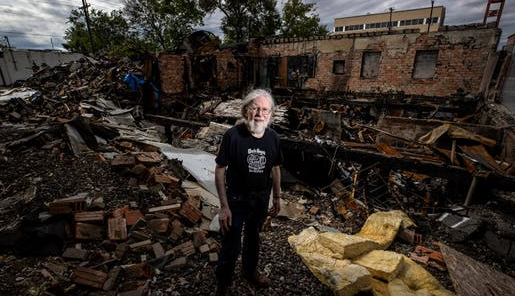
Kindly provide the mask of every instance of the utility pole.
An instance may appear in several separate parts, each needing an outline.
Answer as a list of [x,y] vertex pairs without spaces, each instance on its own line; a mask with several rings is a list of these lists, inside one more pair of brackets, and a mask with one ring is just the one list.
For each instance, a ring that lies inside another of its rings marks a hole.
[[90,25],[90,21],[88,9],[89,5],[86,2],[86,0],[82,0],[83,6],[84,7],[81,7],[84,11],[87,28],[88,32],[91,49],[91,50],[94,55],[95,51],[92,35]]
[[428,24],[427,33],[429,33],[432,22],[433,14],[434,0],[431,0],[431,5],[430,16]]
[[389,9],[390,13],[388,27],[388,32],[391,33],[392,29],[392,17],[393,9],[391,6]]
[[7,36],[4,36],[5,39],[7,43],[9,49],[11,49],[11,46],[9,40]]

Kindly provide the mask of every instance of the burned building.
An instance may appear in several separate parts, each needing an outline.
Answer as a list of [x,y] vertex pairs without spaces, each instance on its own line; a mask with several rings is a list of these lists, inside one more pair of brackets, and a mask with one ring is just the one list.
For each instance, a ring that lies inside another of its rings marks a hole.
[[[473,96],[483,93],[487,90],[497,59],[496,49],[499,41],[500,30],[491,24],[444,27],[439,31],[432,33],[422,33],[417,30],[406,30],[393,33],[383,32],[376,32],[304,38],[278,38],[253,41],[244,45],[223,48],[194,55],[161,54],[159,58],[164,92],[169,95],[184,93],[187,85],[200,85],[211,80],[221,90],[253,85],[274,88],[287,88],[310,89],[322,92],[353,92],[374,93],[401,92],[407,95],[447,97],[457,94],[469,94]],[[206,73],[193,78],[187,74],[193,69],[198,73]]]

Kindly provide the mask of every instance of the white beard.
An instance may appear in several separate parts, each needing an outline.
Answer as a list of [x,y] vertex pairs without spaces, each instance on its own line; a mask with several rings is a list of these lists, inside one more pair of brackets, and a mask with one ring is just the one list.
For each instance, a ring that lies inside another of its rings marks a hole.
[[267,121],[256,123],[257,122],[253,120],[249,120],[251,121],[248,121],[248,125],[249,129],[252,134],[261,134],[265,131],[268,124],[268,121]]

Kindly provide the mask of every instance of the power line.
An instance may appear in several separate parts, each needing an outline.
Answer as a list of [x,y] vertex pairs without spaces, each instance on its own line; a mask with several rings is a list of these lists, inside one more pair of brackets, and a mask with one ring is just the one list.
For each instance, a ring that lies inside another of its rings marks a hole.
[[[50,1],[38,0],[38,3],[48,4],[50,5],[55,4],[59,4],[65,6],[73,7],[77,7],[80,5],[75,5],[70,3],[69,1],[65,1],[51,0]],[[18,0],[16,1],[28,2],[32,4],[34,4],[34,1],[28,0]]]
[[6,34],[23,35],[40,36],[46,37],[50,37],[63,38],[63,36],[58,36],[49,34],[45,34],[27,33],[18,32],[6,31],[0,31],[1,34]]

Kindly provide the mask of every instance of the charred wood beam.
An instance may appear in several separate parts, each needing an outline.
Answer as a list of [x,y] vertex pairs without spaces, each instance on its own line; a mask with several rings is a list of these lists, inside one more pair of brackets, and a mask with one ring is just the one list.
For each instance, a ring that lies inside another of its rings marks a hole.
[[148,119],[163,123],[166,125],[171,125],[189,128],[195,129],[208,126],[206,124],[199,122],[189,120],[185,120],[177,118],[170,117],[164,116],[159,115],[145,114],[145,118]]
[[[345,161],[349,160],[368,165],[372,163],[377,163],[377,166],[388,169],[400,169],[407,170],[436,177],[440,177],[452,180],[459,179],[472,180],[472,175],[464,168],[443,163],[439,163],[418,159],[388,155],[374,151],[323,144],[313,143],[295,139],[281,138],[282,151],[302,151],[305,153],[324,155],[330,158],[334,157]],[[492,171],[486,178],[490,188],[494,187],[499,189],[515,191],[515,179],[511,176],[506,176],[500,175]]]

